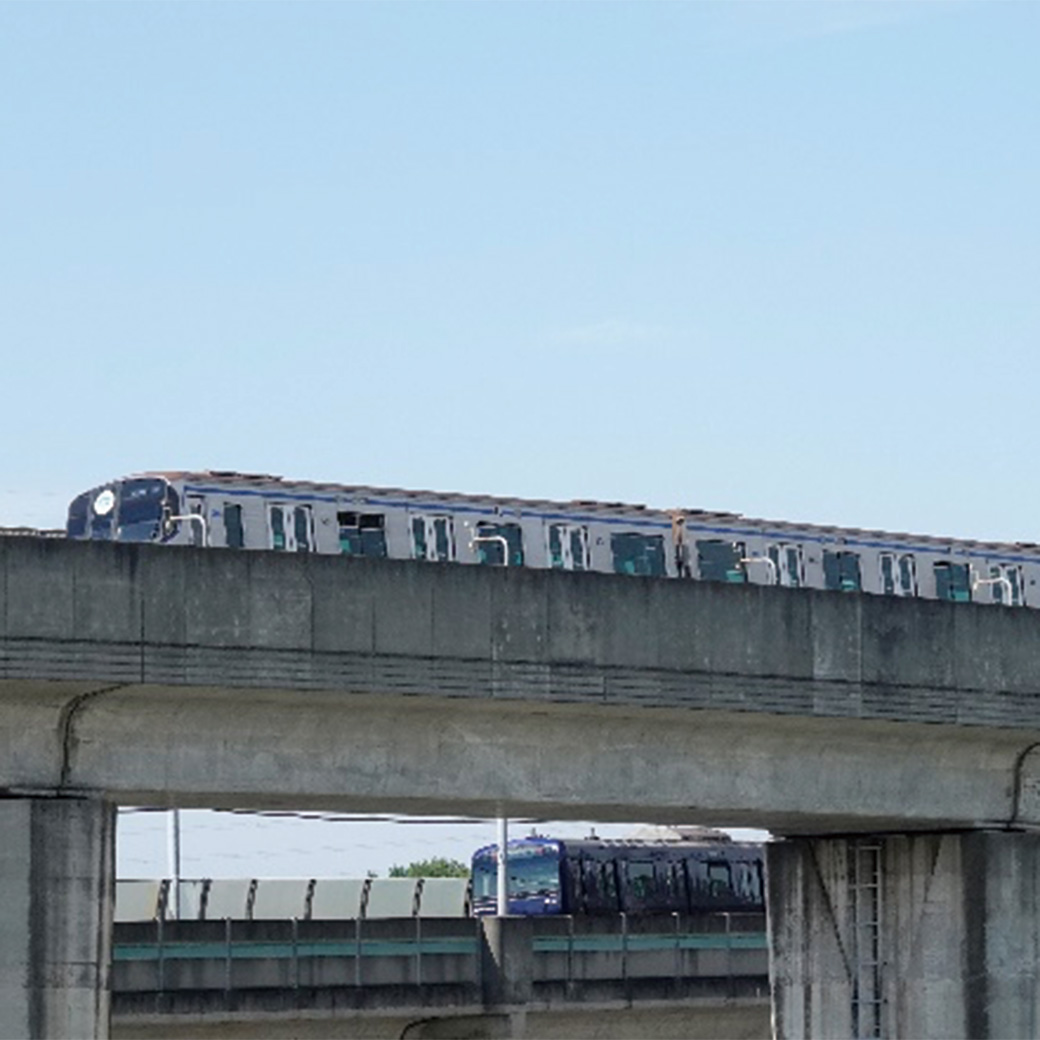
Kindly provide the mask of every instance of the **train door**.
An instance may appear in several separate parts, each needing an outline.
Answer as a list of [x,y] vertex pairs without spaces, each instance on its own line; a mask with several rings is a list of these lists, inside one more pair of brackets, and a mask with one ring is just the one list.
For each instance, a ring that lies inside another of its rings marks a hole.
[[313,551],[314,540],[312,511],[310,505],[271,504],[268,508],[270,546],[274,551],[307,552]]

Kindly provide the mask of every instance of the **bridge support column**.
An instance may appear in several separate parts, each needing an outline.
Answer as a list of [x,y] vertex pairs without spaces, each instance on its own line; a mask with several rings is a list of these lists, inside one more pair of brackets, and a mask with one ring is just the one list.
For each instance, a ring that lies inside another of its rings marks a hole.
[[19,798],[0,800],[0,1038],[103,1038],[108,1036],[114,856],[114,807],[95,799]]
[[982,832],[792,839],[770,846],[767,853],[769,922],[774,1033],[778,1040],[815,1037],[1026,1038],[1040,1036],[1040,834]]

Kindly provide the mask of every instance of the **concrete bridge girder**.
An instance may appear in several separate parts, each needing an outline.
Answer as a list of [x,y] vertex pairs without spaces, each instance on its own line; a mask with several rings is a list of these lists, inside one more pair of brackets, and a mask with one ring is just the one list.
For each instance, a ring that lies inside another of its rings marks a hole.
[[1029,826],[1040,823],[1040,757],[1020,731],[821,718],[801,719],[750,712],[685,711],[676,709],[356,694],[338,692],[11,681],[0,683],[0,786],[17,793],[91,792],[123,804],[276,808],[286,806],[345,810],[522,815],[764,826],[783,833]]

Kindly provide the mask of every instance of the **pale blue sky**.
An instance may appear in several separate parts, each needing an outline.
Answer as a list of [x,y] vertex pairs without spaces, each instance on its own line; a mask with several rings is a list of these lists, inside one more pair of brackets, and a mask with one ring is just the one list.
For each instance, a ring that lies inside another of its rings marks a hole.
[[67,499],[102,480],[142,469],[233,468],[323,480],[727,509],[761,516],[997,539],[1040,540],[1040,492],[1031,481],[1036,424],[1040,207],[1040,5],[1028,2],[430,3],[138,3],[0,3],[0,524],[61,525]]
[[55,522],[75,490],[132,470],[163,468],[236,468],[350,482],[724,508],[756,515],[984,537],[1037,539],[1039,494],[1031,486],[1038,304],[1040,7],[1033,3],[770,2],[766,3],[0,3],[0,308],[3,349],[0,522]]

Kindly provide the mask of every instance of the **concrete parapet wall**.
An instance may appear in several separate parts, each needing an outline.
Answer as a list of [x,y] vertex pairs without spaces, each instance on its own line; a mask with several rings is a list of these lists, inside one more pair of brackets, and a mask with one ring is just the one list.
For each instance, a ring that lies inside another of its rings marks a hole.
[[767,955],[762,915],[661,915],[656,917],[427,919],[307,922],[154,922],[117,925],[112,984],[123,1012],[180,1008],[182,1013],[201,1013],[206,1008],[345,1006],[357,1010],[469,1007],[473,1009],[562,1006],[587,1003],[764,998],[767,984]]

